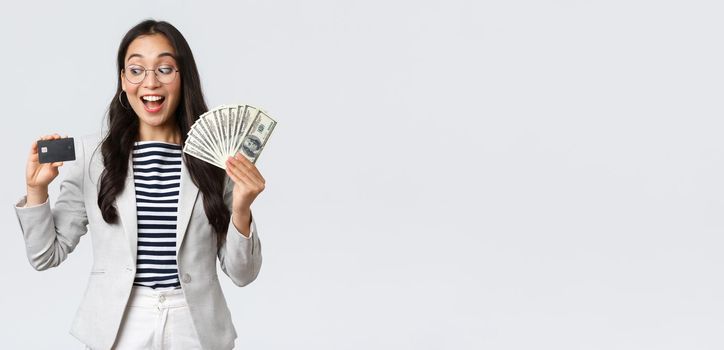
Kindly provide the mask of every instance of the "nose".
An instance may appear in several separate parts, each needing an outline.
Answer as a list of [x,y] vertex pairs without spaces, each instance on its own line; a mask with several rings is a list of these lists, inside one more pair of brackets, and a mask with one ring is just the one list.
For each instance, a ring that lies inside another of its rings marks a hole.
[[152,88],[160,86],[161,84],[156,75],[155,71],[149,70],[147,70],[142,83],[144,87],[148,88]]

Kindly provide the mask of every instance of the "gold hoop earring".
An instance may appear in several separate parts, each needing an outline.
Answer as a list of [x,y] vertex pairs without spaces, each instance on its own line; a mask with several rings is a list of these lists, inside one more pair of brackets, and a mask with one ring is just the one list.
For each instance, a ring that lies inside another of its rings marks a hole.
[[119,103],[124,109],[129,110],[129,108],[124,105],[122,101],[121,96],[125,91],[121,91],[118,95],[118,99]]

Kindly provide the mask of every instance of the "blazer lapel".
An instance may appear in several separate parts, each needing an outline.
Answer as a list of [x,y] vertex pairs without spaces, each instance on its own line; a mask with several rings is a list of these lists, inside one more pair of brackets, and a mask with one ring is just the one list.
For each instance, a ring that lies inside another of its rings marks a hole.
[[187,230],[189,221],[198,196],[198,188],[194,183],[186,167],[185,154],[182,157],[182,163],[177,216],[177,240],[176,238],[177,255],[178,255]]
[[137,209],[136,202],[135,183],[133,173],[132,155],[129,155],[129,162],[125,185],[123,190],[117,199],[117,204],[118,210],[128,242],[131,254],[133,267],[136,263],[137,253]]

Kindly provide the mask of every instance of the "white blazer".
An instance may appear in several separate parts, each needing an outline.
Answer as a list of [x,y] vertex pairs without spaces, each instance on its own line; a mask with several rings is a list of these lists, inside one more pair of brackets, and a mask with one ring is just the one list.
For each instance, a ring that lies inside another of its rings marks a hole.
[[[131,156],[124,191],[117,197],[116,204],[120,220],[115,224],[108,224],[103,219],[97,203],[100,174],[104,168],[100,150],[101,134],[75,138],[76,160],[65,163],[67,172],[60,186],[60,193],[52,209],[49,200],[40,205],[25,207],[27,197],[23,196],[14,206],[25,241],[29,262],[37,270],[43,270],[60,265],[74,249],[83,235],[90,231],[94,258],[85,293],[69,332],[92,349],[112,349],[130,294],[136,271],[137,241],[137,219],[135,189]],[[180,282],[203,349],[232,349],[237,336],[228,307],[218,280],[216,262],[217,256],[223,271],[239,287],[250,284],[258,275],[262,261],[261,246],[253,219],[249,238],[244,237],[230,221],[225,243],[217,250],[217,235],[208,221],[203,205],[203,196],[193,182],[182,159],[177,222],[177,263]],[[223,200],[231,209],[233,183],[227,175]]]

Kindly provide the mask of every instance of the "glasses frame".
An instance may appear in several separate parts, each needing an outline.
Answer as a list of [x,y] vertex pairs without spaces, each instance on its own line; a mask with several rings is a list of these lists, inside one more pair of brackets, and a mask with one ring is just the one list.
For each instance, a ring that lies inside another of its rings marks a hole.
[[166,83],[162,82],[159,78],[156,70],[160,68],[161,66],[157,67],[153,69],[147,69],[143,66],[134,64],[130,66],[141,67],[144,71],[144,75],[142,79],[137,83],[133,82],[128,78],[126,74],[126,70],[129,66],[127,66],[122,69],[121,72],[124,78],[128,83],[136,85],[143,83],[147,76],[149,71],[154,72],[154,76],[156,80],[158,80],[160,84],[167,85],[173,83],[178,75],[179,69],[175,67],[171,66],[162,66],[164,67],[168,67],[173,68],[174,73],[174,77],[170,82]]

